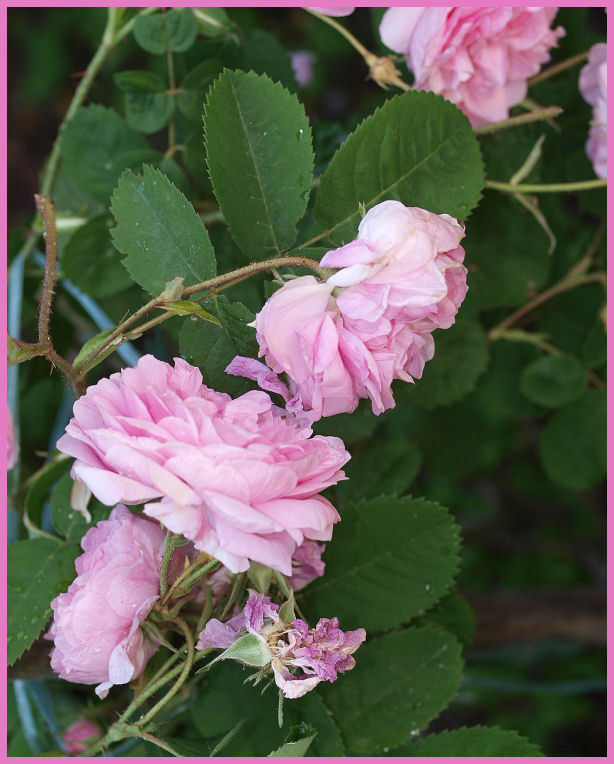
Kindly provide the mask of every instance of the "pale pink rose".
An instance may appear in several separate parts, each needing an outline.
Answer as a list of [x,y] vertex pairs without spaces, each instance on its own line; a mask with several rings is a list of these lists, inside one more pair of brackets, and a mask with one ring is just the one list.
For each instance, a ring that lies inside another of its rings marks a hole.
[[604,180],[607,176],[607,45],[604,43],[594,44],[590,51],[588,63],[581,69],[579,80],[579,88],[583,97],[593,108],[592,120],[588,140],[586,144],[586,152],[593,165],[596,175]]
[[77,458],[71,473],[87,484],[97,498],[105,504],[146,502],[144,512],[194,542],[195,547],[217,558],[233,572],[247,570],[251,559],[290,575],[292,554],[304,539],[330,540],[333,524],[340,519],[333,505],[318,492],[346,477],[340,468],[350,459],[340,438],[316,436],[296,418],[273,405],[267,393],[252,391],[234,400],[203,385],[200,370],[177,358],[173,367],[150,356],[143,356],[135,366],[92,385],[74,405],[74,416],[57,448]]
[[464,111],[474,127],[506,119],[510,108],[520,103],[526,96],[528,78],[536,74],[542,65],[550,60],[550,50],[565,33],[562,27],[549,29],[558,8],[520,7],[473,8],[455,7],[397,7],[386,10],[380,25],[380,36],[385,45],[406,57],[408,68],[414,73],[416,90],[429,90],[442,95]]
[[82,753],[102,735],[102,731],[98,725],[91,721],[84,718],[81,718],[71,724],[65,732],[62,738],[67,752],[71,754],[78,754]]
[[[96,694],[103,699],[114,684],[126,684],[140,675],[158,646],[145,636],[140,626],[159,597],[159,576],[165,533],[156,522],[134,515],[122,504],[114,508],[108,520],[100,522],[86,533],[81,542],[84,552],[75,562],[77,577],[65,592],[50,602],[55,618],[45,638],[55,641],[51,654],[51,665],[61,678],[75,683],[97,684]],[[175,552],[168,572],[173,578],[183,569],[181,555]]]
[[13,468],[17,462],[19,449],[16,437],[13,418],[11,410],[7,407],[7,471]]
[[298,619],[285,624],[278,615],[279,608],[267,595],[251,593],[241,613],[224,623],[212,618],[201,633],[196,648],[202,648],[226,649],[247,634],[255,635],[262,646],[262,652],[270,662],[262,668],[273,672],[275,682],[286,698],[299,698],[323,681],[335,682],[339,675],[355,667],[355,659],[351,656],[366,639],[366,631],[362,628],[347,632],[341,631],[337,618],[321,618],[315,628],[310,628],[305,621]]
[[352,14],[356,7],[309,7],[310,10],[313,10],[319,13],[333,17],[343,17]]
[[295,50],[290,52],[291,63],[298,87],[305,87],[310,83],[313,78],[313,68],[315,57],[313,52],[305,50]]
[[320,559],[325,550],[325,546],[312,541],[306,541],[295,551],[292,562],[292,576],[288,578],[288,582],[294,591],[299,591],[308,585],[311,581],[324,575],[325,569],[325,563]]
[[[252,359],[236,357],[225,371],[256,380],[259,385],[284,397],[288,411],[296,413],[301,406],[315,418],[353,411],[361,398],[371,398],[373,412],[378,414],[394,406],[391,385],[394,378],[410,382],[421,377],[425,363],[433,357],[434,343],[431,332],[437,328],[450,328],[467,290],[464,251],[460,244],[465,228],[449,215],[438,215],[394,201],[386,201],[372,208],[360,223],[357,239],[326,254],[320,262],[324,268],[340,269],[323,284],[310,275],[291,280],[271,296],[257,316],[255,322],[260,349],[268,367]],[[289,382],[287,388],[277,375],[285,372]]]

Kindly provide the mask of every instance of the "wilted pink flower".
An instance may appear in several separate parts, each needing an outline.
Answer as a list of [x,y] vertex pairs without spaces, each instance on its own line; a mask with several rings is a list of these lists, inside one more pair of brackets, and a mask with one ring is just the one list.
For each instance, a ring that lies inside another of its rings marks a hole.
[[[140,675],[158,646],[143,634],[140,626],[159,597],[159,576],[165,533],[156,522],[134,515],[122,504],[113,509],[108,520],[100,522],[86,533],[81,542],[84,552],[75,562],[77,577],[66,591],[50,602],[55,617],[46,638],[55,641],[51,654],[51,666],[64,680],[83,684],[97,684],[96,694],[103,699],[114,684],[125,684]],[[174,553],[169,572],[174,578],[182,569],[180,555]]]
[[[266,595],[251,593],[242,613],[224,623],[212,618],[198,638],[197,648],[228,648],[244,634],[253,634],[260,642],[266,656],[263,669],[273,671],[275,682],[287,698],[299,698],[322,681],[335,681],[339,674],[351,669],[356,665],[352,655],[366,638],[366,632],[362,628],[345,633],[339,627],[338,619],[321,618],[315,628],[310,628],[304,620],[296,619],[287,624],[282,621],[278,612],[279,608]],[[237,661],[242,659],[235,654]]]
[[306,87],[311,81],[313,77],[313,68],[315,57],[313,52],[305,50],[295,50],[290,52],[291,63],[297,83],[299,87]]
[[596,175],[604,180],[607,176],[607,46],[604,42],[591,46],[588,63],[581,69],[579,80],[579,89],[584,99],[593,106],[593,113],[589,136],[586,146],[586,152],[593,165]]
[[145,355],[133,369],[127,369],[95,384],[74,405],[74,415],[57,447],[77,458],[71,473],[87,484],[97,498],[105,504],[147,502],[143,510],[171,530],[193,541],[196,548],[216,557],[234,573],[247,569],[251,559],[290,575],[292,554],[305,538],[329,540],[339,516],[332,504],[317,494],[345,477],[340,469],[350,457],[339,438],[315,436],[296,419],[273,405],[268,395],[259,391],[249,392],[234,400],[203,385],[201,372],[181,359],[175,359],[175,367]]
[[67,752],[71,754],[78,754],[82,753],[97,739],[101,736],[102,732],[99,726],[93,722],[87,719],[81,718],[71,724],[65,732],[62,738]]
[[565,32],[562,27],[549,29],[558,9],[553,7],[485,7],[475,8],[453,7],[397,7],[386,10],[380,25],[380,36],[385,45],[406,57],[408,68],[414,73],[416,89],[434,91],[457,105],[469,118],[473,127],[505,119],[509,116],[509,109],[523,100],[527,92],[527,79],[538,72],[541,65],[550,59],[550,50]]
[[350,15],[355,9],[355,7],[309,7],[309,9],[320,13],[326,15],[333,17],[342,17]]
[[325,545],[310,541],[305,541],[294,553],[292,561],[292,576],[287,580],[294,591],[298,591],[302,589],[315,579],[324,575],[325,567],[325,563],[321,560],[321,556],[325,550]]
[[10,409],[7,405],[7,470],[11,469],[16,465],[19,449],[15,433],[13,417]]
[[[302,407],[315,418],[353,411],[361,398],[371,398],[373,412],[378,414],[394,406],[391,385],[394,378],[410,382],[421,377],[425,364],[434,354],[433,329],[450,327],[467,290],[464,251],[459,243],[464,234],[464,228],[449,215],[437,215],[418,208],[409,208],[396,201],[386,201],[372,208],[360,223],[357,239],[326,254],[320,263],[323,267],[340,269],[325,282],[318,282],[312,275],[291,280],[272,295],[256,317],[255,323],[260,350],[269,368],[251,359],[236,357],[225,371],[254,379],[267,390],[282,393],[289,411],[295,413]],[[286,388],[276,374],[287,374],[290,385]]]

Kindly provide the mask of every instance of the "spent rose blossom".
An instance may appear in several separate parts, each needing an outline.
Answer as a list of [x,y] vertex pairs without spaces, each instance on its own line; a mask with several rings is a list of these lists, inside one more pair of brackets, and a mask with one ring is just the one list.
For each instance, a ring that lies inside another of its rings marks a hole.
[[350,459],[340,438],[313,436],[303,420],[275,407],[266,393],[251,391],[234,400],[203,385],[201,372],[178,357],[173,366],[146,355],[137,364],[91,386],[74,405],[74,414],[57,448],[77,458],[71,474],[85,483],[104,504],[145,502],[144,513],[194,542],[195,547],[217,558],[233,572],[247,570],[251,559],[290,575],[292,554],[305,539],[329,540],[339,516],[333,505],[318,492],[346,477],[340,468]]
[[[261,647],[263,657],[259,664],[264,671],[272,670],[275,682],[286,698],[299,698],[323,681],[335,682],[339,674],[352,669],[356,665],[352,655],[366,638],[366,632],[362,628],[347,632],[341,631],[337,618],[321,618],[315,628],[310,628],[306,622],[300,619],[295,619],[289,623],[284,623],[279,614],[279,608],[267,595],[251,593],[243,611],[224,623],[212,618],[198,637],[197,649],[212,648],[228,649],[244,635],[250,634],[256,637]],[[240,654],[236,652],[231,657],[241,662]]]
[[19,449],[16,437],[13,418],[11,410],[7,407],[7,471],[13,468],[17,462]]
[[91,721],[84,718],[81,718],[72,723],[65,732],[62,737],[63,742],[67,752],[71,754],[79,754],[85,752],[90,745],[97,739],[101,737],[102,731],[98,725]]
[[527,79],[537,73],[542,65],[550,59],[550,50],[565,32],[562,27],[549,29],[558,8],[522,7],[473,8],[455,7],[397,7],[386,10],[380,25],[380,36],[385,45],[406,57],[408,68],[414,73],[416,89],[429,90],[442,95],[464,111],[474,127],[506,119],[512,106],[519,104],[527,95]]
[[[394,406],[391,385],[394,378],[410,382],[421,377],[425,364],[434,354],[433,329],[450,327],[467,290],[464,251],[460,244],[465,229],[450,215],[438,215],[391,200],[374,206],[360,222],[357,239],[326,254],[321,261],[321,266],[338,270],[323,283],[308,275],[288,282],[271,296],[254,320],[261,354],[268,365],[237,356],[225,370],[229,373],[250,377],[265,389],[283,395],[289,412],[297,412],[302,408],[314,418],[353,411],[361,398],[371,398],[373,412],[378,414]],[[285,372],[290,383],[286,386],[277,375]]]
[[[121,503],[113,509],[108,520],[100,522],[86,533],[81,542],[84,552],[75,562],[77,576],[66,591],[50,602],[55,618],[45,638],[55,641],[51,654],[51,666],[63,680],[85,684],[97,684],[96,694],[103,699],[114,684],[125,684],[139,676],[158,647],[139,628],[159,597],[160,571],[165,533],[156,522],[134,515]],[[176,577],[183,568],[181,554],[174,554],[169,569],[169,577]]]
[[604,180],[607,176],[607,46],[604,42],[592,46],[589,55],[588,63],[582,68],[579,78],[579,88],[583,97],[593,108],[592,120],[588,140],[586,144],[586,152],[592,163],[596,175]]

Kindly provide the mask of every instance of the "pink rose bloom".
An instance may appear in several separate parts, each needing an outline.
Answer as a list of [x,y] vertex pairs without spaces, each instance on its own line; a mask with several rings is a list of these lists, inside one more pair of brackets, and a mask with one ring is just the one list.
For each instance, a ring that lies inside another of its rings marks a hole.
[[102,732],[99,726],[91,721],[81,718],[69,726],[62,738],[67,752],[71,754],[79,754],[84,752],[96,740],[101,737]]
[[290,52],[291,63],[298,87],[305,87],[310,83],[313,78],[313,68],[315,57],[313,52],[305,50],[295,50]]
[[10,409],[7,405],[7,471],[13,468],[17,462],[17,460],[19,449],[15,433],[13,417]]
[[288,578],[288,582],[294,591],[298,591],[306,587],[311,581],[324,575],[325,569],[325,563],[320,559],[325,550],[325,546],[312,541],[305,541],[295,552],[292,561],[292,576]]
[[581,69],[579,80],[579,88],[583,97],[593,108],[592,121],[586,146],[586,152],[593,165],[596,175],[604,180],[607,176],[607,45],[604,43],[594,44],[590,51],[588,63]]
[[[325,282],[318,282],[312,275],[293,279],[272,295],[255,319],[260,351],[269,366],[241,357],[236,357],[225,371],[256,380],[264,389],[282,394],[291,413],[304,408],[314,418],[353,411],[361,398],[371,398],[373,413],[378,414],[394,406],[391,385],[394,378],[410,382],[421,377],[425,364],[434,354],[433,328],[450,328],[467,290],[464,251],[460,244],[465,230],[454,218],[408,207],[396,201],[386,201],[372,208],[360,223],[357,239],[326,254],[321,261],[322,267],[340,269]],[[289,388],[276,376],[283,372],[289,378]]]
[[292,554],[305,539],[330,540],[333,524],[340,519],[336,509],[318,492],[346,477],[340,468],[350,459],[340,438],[315,436],[303,422],[274,406],[268,395],[260,391],[249,392],[234,400],[203,385],[200,371],[177,357],[175,367],[145,355],[137,364],[93,385],[74,405],[74,416],[57,448],[77,458],[71,474],[88,485],[95,496],[105,504],[146,502],[143,512],[194,542],[195,547],[217,558],[233,572],[247,570],[251,559],[290,575]]
[[565,32],[562,27],[549,29],[558,8],[520,7],[475,8],[447,7],[397,7],[386,10],[380,25],[380,36],[385,45],[406,57],[408,68],[414,73],[416,89],[429,90],[442,95],[464,111],[474,127],[506,119],[512,106],[519,104],[526,96],[528,78],[536,74],[542,65],[550,59],[550,50]]
[[[114,684],[125,684],[139,676],[158,647],[145,636],[140,628],[159,596],[159,576],[165,533],[157,523],[134,515],[122,504],[114,508],[108,520],[100,522],[86,533],[81,542],[84,552],[75,562],[77,577],[65,592],[50,602],[55,617],[46,638],[55,641],[51,654],[51,665],[61,678],[71,682],[97,685],[96,694],[103,699]],[[180,555],[175,553],[170,566],[172,575],[176,576],[182,569]]]
[[344,633],[339,627],[338,619],[321,618],[315,628],[310,628],[304,620],[297,619],[288,624],[283,622],[278,614],[279,608],[267,595],[252,593],[241,613],[222,624],[218,619],[211,619],[200,634],[196,649],[213,648],[225,649],[247,634],[255,635],[263,647],[263,652],[271,662],[266,665],[273,673],[275,682],[286,698],[299,698],[323,681],[335,682],[339,674],[352,669],[356,665],[352,655],[366,638],[366,632],[362,628]]
[[356,7],[309,7],[309,9],[315,11],[319,13],[333,17],[343,17],[352,14]]

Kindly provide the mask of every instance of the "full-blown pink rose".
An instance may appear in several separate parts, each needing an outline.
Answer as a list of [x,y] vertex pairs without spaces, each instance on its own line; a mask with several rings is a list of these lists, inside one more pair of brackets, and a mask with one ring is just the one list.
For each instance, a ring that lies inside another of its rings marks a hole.
[[294,279],[275,292],[257,315],[255,323],[260,350],[270,368],[277,374],[284,372],[289,379],[289,391],[284,393],[283,384],[258,362],[238,357],[227,368],[227,372],[251,377],[266,389],[283,394],[292,412],[300,405],[316,418],[353,411],[361,398],[371,398],[373,412],[378,414],[394,406],[391,385],[394,378],[410,382],[421,377],[425,364],[434,354],[433,329],[450,327],[467,290],[464,251],[459,243],[464,234],[464,228],[452,217],[405,206],[398,201],[386,201],[372,208],[360,223],[357,239],[325,255],[321,262],[322,267],[340,269],[325,282],[320,284],[312,275]]
[[[61,594],[50,603],[55,618],[46,637],[53,640],[55,645],[51,653],[51,666],[62,678],[75,683],[97,684],[96,693],[103,699],[114,684],[124,684],[139,676],[158,647],[143,634],[140,626],[159,597],[159,576],[165,533],[156,522],[133,515],[124,505],[117,505],[107,521],[102,521],[88,531],[80,543],[84,552],[75,562],[77,577],[65,593]],[[181,570],[181,555],[175,553],[169,573],[176,576]]]
[[251,559],[291,575],[293,551],[306,539],[329,540],[339,516],[330,502],[317,494],[345,477],[340,469],[350,457],[339,438],[310,435],[312,431],[297,419],[276,408],[267,394],[254,390],[234,400],[203,385],[200,370],[177,358],[174,367],[145,355],[134,368],[121,371],[89,388],[74,405],[74,416],[57,448],[77,458],[71,473],[87,484],[97,498],[105,504],[146,502],[144,512],[194,542],[195,547],[216,557],[233,572],[247,570]]
[[593,165],[595,173],[598,177],[605,179],[607,175],[607,46],[604,42],[593,46],[590,51],[588,63],[581,69],[579,80],[579,89],[584,99],[593,106],[592,122],[586,147],[586,152]]
[[414,73],[416,89],[433,91],[453,102],[468,115],[473,127],[505,119],[509,116],[509,109],[523,100],[527,92],[527,79],[538,72],[542,64],[550,59],[550,50],[564,33],[563,28],[549,29],[558,8],[517,7],[477,8],[445,7],[400,7],[387,9],[380,25],[380,36],[385,45],[406,57],[408,67]]

